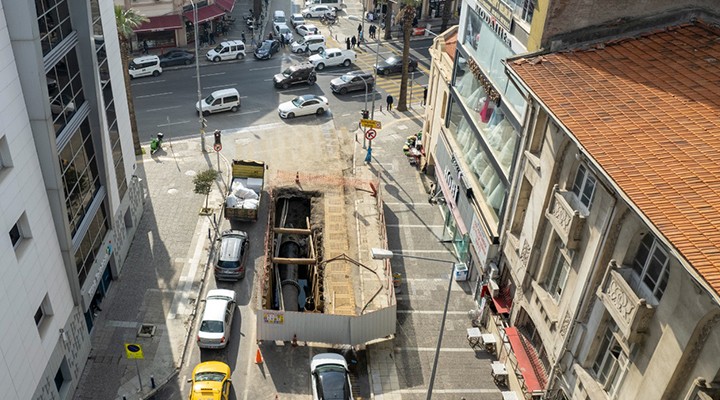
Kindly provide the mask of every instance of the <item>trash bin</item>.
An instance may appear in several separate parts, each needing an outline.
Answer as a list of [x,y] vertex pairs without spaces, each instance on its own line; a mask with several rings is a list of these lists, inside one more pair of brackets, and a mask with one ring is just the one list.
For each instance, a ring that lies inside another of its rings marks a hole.
[[468,278],[468,269],[466,264],[464,263],[456,263],[455,265],[454,272],[454,276],[455,280],[459,282],[462,281],[466,281]]

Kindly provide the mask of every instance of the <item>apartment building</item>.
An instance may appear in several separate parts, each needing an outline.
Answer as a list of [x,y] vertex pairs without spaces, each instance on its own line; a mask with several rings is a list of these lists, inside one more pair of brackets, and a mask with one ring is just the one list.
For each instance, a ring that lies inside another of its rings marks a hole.
[[101,301],[121,272],[126,254],[143,210],[142,190],[134,173],[136,168],[112,0],[73,2],[66,0],[37,0],[32,2],[0,0],[0,50],[3,62],[0,68],[0,122],[0,223],[7,234],[0,242],[0,269],[3,275],[3,312],[0,320],[1,376],[7,399],[72,399],[91,347],[90,334]]
[[716,197],[720,191],[720,162],[715,155],[720,148],[720,59],[720,17],[696,10],[663,17],[662,24],[553,53],[536,53],[508,59],[508,71],[516,84],[529,93],[530,103],[516,185],[505,228],[503,269],[507,269],[516,288],[508,335],[516,333],[528,341],[540,364],[534,365],[535,373],[546,380],[551,398],[596,399],[716,399],[719,395],[720,351],[720,296],[717,229],[720,219]]
[[[613,132],[633,145],[645,128],[662,119],[660,114],[649,117],[640,106],[654,100],[623,90],[605,93],[601,87],[578,86],[614,57],[625,60],[602,77],[609,82],[627,82],[622,69],[638,71],[660,82],[679,77],[691,94],[696,86],[715,87],[718,82],[692,62],[717,67],[713,54],[686,62],[686,70],[662,76],[652,74],[678,55],[660,51],[656,40],[682,41],[698,48],[714,45],[712,34],[720,10],[717,3],[708,1],[609,2],[543,1],[519,4],[484,0],[463,2],[452,73],[446,72],[449,57],[434,50],[423,134],[427,172],[435,175],[439,187],[430,199],[438,202],[446,217],[442,239],[453,242],[458,257],[468,265],[479,308],[492,315],[527,396],[569,398],[685,398],[696,392],[711,393],[718,367],[712,364],[695,364],[699,354],[718,354],[712,332],[717,304],[713,272],[702,267],[713,262],[699,258],[699,270],[676,243],[689,238],[667,231],[669,224],[648,219],[650,204],[643,209],[618,186],[617,167],[599,163],[558,116],[562,114],[593,134],[605,133],[607,119],[629,130]],[[614,41],[644,36],[637,48],[650,47],[660,52],[650,55],[634,49],[618,55]],[[592,42],[596,43],[579,62],[558,63],[561,55]],[[701,231],[698,242],[708,241],[714,223],[703,217],[684,226]],[[670,323],[689,301],[676,295],[694,287],[693,311]],[[609,105],[596,103],[594,108],[577,109],[576,103],[587,98],[604,98]],[[707,21],[699,34],[676,29],[699,20]],[[453,29],[438,36],[432,49],[445,48]],[[717,115],[716,102],[695,112]],[[648,34],[670,28],[675,33],[662,38]],[[717,126],[702,119],[697,129],[712,130]],[[613,159],[630,161],[637,154],[615,154]],[[597,142],[601,151],[609,151],[604,135]],[[648,145],[644,152],[655,156],[660,147]],[[680,181],[698,172],[677,172]],[[693,243],[710,256],[715,249]],[[638,67],[638,60],[648,58],[654,63]],[[561,99],[551,109],[545,98]],[[645,121],[640,127],[625,123],[629,120]],[[686,146],[685,138],[673,140],[676,146]],[[679,90],[668,90],[667,96],[677,97]],[[653,379],[667,379],[663,384],[653,385]],[[667,156],[662,160],[671,165],[675,160]],[[680,208],[675,211],[684,216],[689,210]],[[663,327],[672,327],[665,337]],[[626,170],[632,177],[639,172]]]

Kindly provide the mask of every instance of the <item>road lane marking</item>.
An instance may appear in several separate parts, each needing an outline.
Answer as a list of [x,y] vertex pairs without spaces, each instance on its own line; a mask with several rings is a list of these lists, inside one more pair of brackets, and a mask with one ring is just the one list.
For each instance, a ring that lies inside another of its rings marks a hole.
[[251,68],[248,70],[250,71],[264,70],[271,69],[280,69],[280,66],[273,66],[269,67],[253,68]]
[[234,83],[227,83],[227,84],[211,86],[203,87],[203,89],[212,89],[222,87],[226,87],[236,85],[238,84],[236,83],[232,82]]
[[217,72],[219,73],[214,73],[199,75],[202,77],[214,76],[219,75],[223,75],[227,73],[223,72]]
[[150,109],[144,110],[147,112],[152,112],[165,110],[177,108],[183,107],[180,105],[178,105],[176,106],[163,107],[161,108]]
[[138,86],[143,85],[159,83],[167,81],[165,80],[154,80],[156,81],[151,81],[135,83],[132,83],[131,86]]
[[251,110],[253,111],[248,111],[232,114],[234,116],[241,116],[243,115],[257,113],[261,111],[259,110]]
[[160,124],[156,126],[158,127],[162,127],[176,125],[185,124],[193,121],[187,120],[187,121],[171,122],[173,123]]
[[168,320],[175,319],[177,315],[185,316],[189,301],[188,301],[194,281],[195,275],[199,266],[205,242],[204,232],[209,228],[209,219],[203,219],[198,222],[193,233],[195,242],[195,247],[190,246],[187,255],[187,261],[183,267],[178,283],[179,290],[175,292],[167,317]]
[[154,94],[137,96],[136,98],[138,99],[143,98],[155,97],[159,96],[170,95],[174,93],[172,92],[165,92],[161,93],[158,93]]

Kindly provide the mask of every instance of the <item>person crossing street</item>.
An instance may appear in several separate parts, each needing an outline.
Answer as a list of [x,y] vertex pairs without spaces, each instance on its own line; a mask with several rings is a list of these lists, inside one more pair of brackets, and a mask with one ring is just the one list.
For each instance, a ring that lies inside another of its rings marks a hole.
[[390,111],[392,110],[392,108],[394,100],[392,95],[388,94],[387,99],[386,97],[387,106],[387,110]]

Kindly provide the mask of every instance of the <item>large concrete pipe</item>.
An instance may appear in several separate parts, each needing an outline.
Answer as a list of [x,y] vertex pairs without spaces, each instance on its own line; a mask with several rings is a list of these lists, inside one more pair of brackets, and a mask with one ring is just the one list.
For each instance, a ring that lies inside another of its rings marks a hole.
[[[282,292],[282,296],[284,303],[284,309],[287,311],[299,311],[299,306],[298,299],[300,287],[298,281],[298,264],[285,264],[283,265],[278,265],[280,276]],[[287,240],[280,245],[279,257],[294,258],[300,257],[300,245],[293,240]]]

